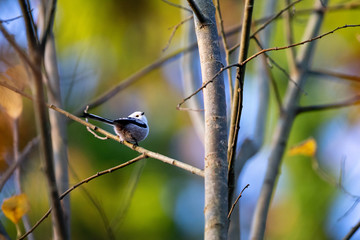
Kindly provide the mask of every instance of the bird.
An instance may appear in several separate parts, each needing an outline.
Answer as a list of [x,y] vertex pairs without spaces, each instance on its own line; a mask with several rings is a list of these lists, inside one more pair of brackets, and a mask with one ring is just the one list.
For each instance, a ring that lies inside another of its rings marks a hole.
[[124,118],[120,118],[113,120],[101,117],[94,114],[88,113],[84,110],[82,117],[85,118],[90,118],[113,126],[115,133],[119,136],[121,141],[126,141],[138,145],[138,142],[142,141],[148,136],[149,130],[147,119],[144,112],[136,111],[128,116]]

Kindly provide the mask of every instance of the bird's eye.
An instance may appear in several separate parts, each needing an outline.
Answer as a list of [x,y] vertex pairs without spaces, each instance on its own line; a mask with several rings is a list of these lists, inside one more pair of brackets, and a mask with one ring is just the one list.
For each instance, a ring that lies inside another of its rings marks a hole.
[[139,117],[139,115],[136,115],[136,117]]

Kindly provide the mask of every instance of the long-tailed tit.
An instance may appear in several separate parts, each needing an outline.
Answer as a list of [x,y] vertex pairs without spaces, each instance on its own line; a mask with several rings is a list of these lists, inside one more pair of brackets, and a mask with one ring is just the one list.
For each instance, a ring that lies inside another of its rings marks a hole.
[[113,126],[115,133],[119,136],[121,141],[125,140],[125,141],[133,143],[137,145],[138,143],[146,138],[149,132],[149,128],[146,117],[144,112],[137,111],[124,118],[120,118],[113,120],[101,117],[90,113],[84,112],[82,117],[94,119],[105,123]]

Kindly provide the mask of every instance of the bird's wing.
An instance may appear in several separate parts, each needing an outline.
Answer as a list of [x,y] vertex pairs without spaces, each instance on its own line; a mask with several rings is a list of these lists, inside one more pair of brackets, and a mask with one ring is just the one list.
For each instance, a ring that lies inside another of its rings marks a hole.
[[114,121],[115,124],[120,124],[124,126],[128,125],[129,124],[133,124],[138,126],[142,128],[147,128],[147,125],[143,122],[138,119],[134,118],[119,118],[115,120]]

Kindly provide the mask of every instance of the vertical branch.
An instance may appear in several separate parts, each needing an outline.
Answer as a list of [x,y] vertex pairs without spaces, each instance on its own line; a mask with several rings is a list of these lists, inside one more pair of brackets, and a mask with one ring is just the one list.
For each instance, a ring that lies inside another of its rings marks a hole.
[[[189,51],[183,55],[182,63],[183,71],[184,93],[186,97],[196,91],[201,85],[201,78],[199,75],[199,55],[198,51]],[[204,139],[204,124],[203,126],[204,118],[204,113],[201,111],[188,111],[191,120],[194,128],[199,137],[203,141]],[[184,32],[183,36],[185,46],[196,42],[196,36],[193,22],[189,22],[188,24],[184,25]],[[203,109],[202,96],[198,94],[191,99],[189,99],[187,103],[190,109]],[[187,15],[189,13],[182,11],[183,13]]]
[[[47,94],[49,102],[50,102],[61,108],[63,108],[61,97],[60,81],[56,54],[55,41],[53,33],[53,27],[56,5],[56,0],[48,1],[42,0],[39,13],[39,19],[42,19],[43,23],[41,38],[41,48],[44,52],[44,66],[45,74],[47,77]],[[69,188],[68,169],[67,131],[66,122],[66,118],[59,113],[53,111],[49,111],[49,118],[51,126],[51,138],[54,151],[54,160],[55,176],[59,194]],[[68,239],[70,236],[70,197],[65,197],[62,202],[62,207],[64,215],[64,219],[66,226],[66,234]],[[56,229],[54,229],[54,239],[57,239],[58,233],[56,233]]]
[[[205,228],[204,239],[227,239],[228,222],[227,217],[228,210],[227,191],[227,163],[226,159],[227,139],[226,114],[226,103],[224,81],[221,73],[215,80],[204,89],[205,125],[205,167],[204,171],[205,179],[205,207],[204,211],[205,219]],[[197,37],[199,49],[202,77],[202,82],[208,82],[221,69],[222,65],[215,18],[215,9],[212,0],[197,0],[200,11],[210,20],[204,25],[195,17],[195,29]]]
[[53,163],[53,149],[51,139],[51,133],[49,117],[46,104],[42,75],[41,71],[42,61],[42,57],[39,45],[36,39],[36,35],[31,24],[31,19],[30,14],[27,10],[29,7],[24,0],[19,0],[19,5],[24,16],[25,26],[27,34],[29,52],[30,60],[35,68],[31,68],[33,78],[32,87],[34,98],[34,108],[37,131],[39,132],[40,138],[40,145],[42,158],[44,162],[44,167],[48,185],[51,204],[54,209],[54,218],[53,220],[54,228],[59,239],[66,239],[66,233],[63,214],[59,198],[55,176],[55,171]]
[[[285,38],[288,46],[294,43],[293,36],[292,19],[291,10],[289,9],[284,12],[284,18],[285,18],[284,22]],[[290,70],[290,71],[292,74],[295,70],[296,72],[296,55],[295,48],[289,48],[287,51],[287,58]],[[290,0],[286,0],[286,4],[289,5],[290,5]]]
[[[230,53],[229,46],[227,42],[226,35],[224,30],[224,26],[221,12],[220,5],[220,0],[217,0],[215,1],[219,24],[221,38],[223,43],[225,54],[226,67],[230,65]],[[231,69],[230,67],[227,71],[228,75],[228,79],[230,96],[230,102],[232,102],[233,98],[233,83],[231,73]]]
[[[245,68],[246,64],[239,66],[237,73],[234,89],[233,100],[231,110],[231,115],[229,137],[227,157],[228,161],[228,179],[229,195],[228,200],[230,201],[228,206],[230,207],[232,203],[231,201],[235,186],[235,177],[234,166],[237,143],[238,134],[240,126],[240,122],[241,114],[243,103],[243,89],[245,73]],[[245,2],[244,13],[240,44],[241,44],[239,56],[239,63],[242,63],[245,59],[246,61],[249,45],[251,24],[253,8],[254,0],[246,0]]]
[[[302,46],[299,52],[297,60],[297,69],[293,74],[293,78],[296,84],[289,82],[284,103],[284,111],[277,123],[274,135],[266,173],[258,201],[256,206],[252,224],[251,235],[251,240],[259,240],[264,239],[266,221],[272,195],[274,191],[275,185],[278,175],[282,159],[293,122],[296,115],[296,110],[298,106],[299,96],[306,79],[306,73],[308,66],[311,62],[315,42],[310,43]],[[320,12],[315,12],[311,15],[304,35],[304,39],[310,39],[318,35],[323,18],[324,13],[319,11]],[[315,2],[315,8],[320,7],[321,4],[327,4],[327,0]]]
[[[264,141],[265,127],[269,104],[269,84],[271,81],[269,74],[267,59],[264,55],[260,62],[256,63],[256,70],[260,76],[252,80],[256,82],[258,88],[256,94],[259,100],[259,103],[255,120],[255,132],[241,144],[240,148],[236,154],[236,161],[233,165],[234,177],[234,185],[236,190],[237,180],[246,162],[259,151]],[[237,204],[232,215],[229,230],[229,239],[240,239],[240,219],[239,212],[240,204]],[[272,32],[274,32],[274,26],[268,25],[262,32],[257,34],[263,40],[265,48],[269,47]],[[267,0],[261,15],[266,16],[272,15],[275,11],[276,7],[278,1],[274,0]],[[231,200],[232,204],[235,200],[235,194],[233,194]]]

